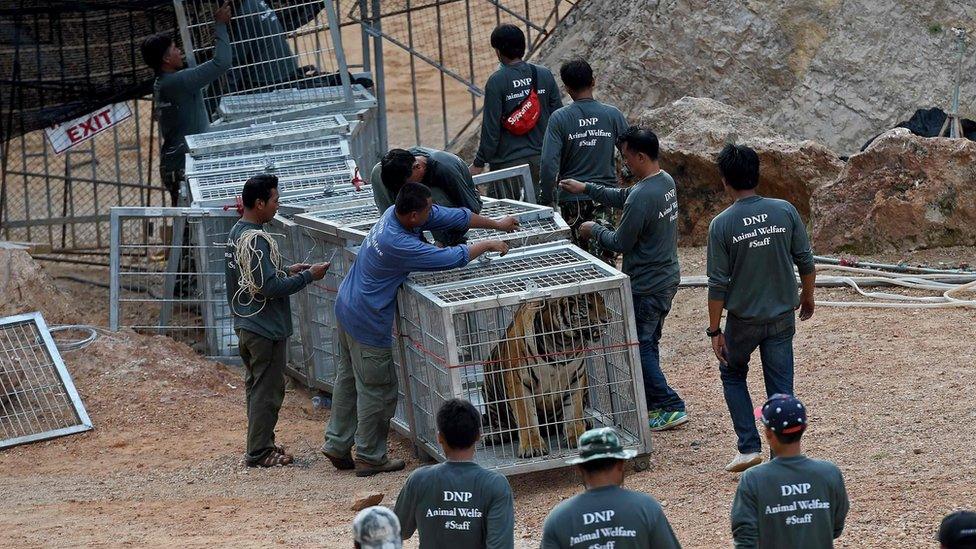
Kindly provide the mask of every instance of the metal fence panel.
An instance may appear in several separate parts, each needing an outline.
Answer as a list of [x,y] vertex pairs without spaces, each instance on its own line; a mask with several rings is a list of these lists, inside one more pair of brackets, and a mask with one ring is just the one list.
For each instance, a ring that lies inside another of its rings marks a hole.
[[0,239],[49,244],[54,251],[73,252],[107,249],[109,238],[109,208],[119,206],[168,206],[169,195],[159,182],[156,132],[150,101],[140,100],[129,101],[132,117],[57,155],[41,130],[22,135],[0,144],[3,155],[0,179]]
[[183,342],[209,357],[230,361],[238,360],[237,341],[226,293],[224,253],[228,233],[238,219],[238,212],[215,208],[113,208],[111,212],[110,305],[110,327],[114,330],[127,327],[142,333],[161,333]]
[[0,319],[0,436],[0,449],[21,444],[91,430],[92,423],[46,325],[41,314],[36,312]]

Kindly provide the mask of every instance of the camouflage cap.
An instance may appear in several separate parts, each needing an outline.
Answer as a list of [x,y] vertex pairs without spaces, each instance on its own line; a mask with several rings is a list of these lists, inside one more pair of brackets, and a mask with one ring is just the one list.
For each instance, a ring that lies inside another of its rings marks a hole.
[[612,427],[606,427],[588,430],[579,438],[579,457],[568,459],[567,464],[574,465],[598,459],[612,459],[627,460],[632,458],[637,454],[636,450],[623,448],[622,442],[617,432]]
[[360,511],[353,520],[353,530],[354,540],[363,549],[401,549],[402,545],[400,525],[397,517],[391,510],[383,506],[373,506]]

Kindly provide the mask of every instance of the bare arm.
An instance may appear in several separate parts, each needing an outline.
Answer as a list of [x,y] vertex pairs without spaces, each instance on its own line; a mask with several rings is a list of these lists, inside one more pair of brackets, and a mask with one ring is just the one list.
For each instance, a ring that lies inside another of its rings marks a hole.
[[802,287],[800,301],[800,320],[803,321],[807,320],[813,316],[815,306],[814,291],[816,279],[816,269],[814,271],[800,276],[801,283]]
[[507,232],[511,232],[515,230],[519,224],[517,219],[511,215],[497,220],[477,214],[472,213],[469,222],[469,228],[492,229]]
[[505,242],[496,240],[490,240],[488,241],[483,241],[468,245],[468,250],[469,260],[472,261],[487,252],[492,251],[498,252],[501,255],[505,255],[508,250],[508,246]]

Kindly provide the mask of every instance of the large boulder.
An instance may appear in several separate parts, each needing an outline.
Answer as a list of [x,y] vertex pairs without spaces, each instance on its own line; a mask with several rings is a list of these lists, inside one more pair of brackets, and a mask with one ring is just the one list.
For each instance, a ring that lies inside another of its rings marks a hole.
[[731,204],[732,200],[724,191],[715,160],[719,151],[729,142],[747,145],[755,149],[760,159],[760,182],[757,191],[762,195],[786,200],[795,205],[804,221],[809,220],[811,196],[816,189],[834,180],[844,165],[829,149],[812,141],[794,141],[787,139],[756,119],[742,114],[725,104],[709,99],[685,97],[667,106],[647,111],[639,116],[636,122],[656,132],[661,140],[661,166],[676,179],[679,204],[679,232],[681,245],[702,245],[706,243],[708,225],[713,217]]
[[906,129],[899,128],[887,132],[874,141],[868,149],[852,157],[837,180],[816,190],[814,197],[814,241],[817,251],[866,253],[892,250],[907,250],[932,247],[976,245],[976,143],[965,139],[925,138],[913,135]]
[[[855,153],[866,140],[910,116],[919,106],[946,106],[955,82],[958,58],[952,26],[975,28],[976,6],[972,1],[920,2],[913,0],[589,0],[581,2],[545,43],[534,59],[555,70],[570,57],[582,56],[594,66],[599,94],[632,118],[644,110],[665,105],[686,95],[706,96],[730,104],[792,138],[816,140],[843,154]],[[970,45],[962,67],[962,90],[973,90],[976,85],[976,58]],[[962,93],[962,113],[976,113],[976,94]]]

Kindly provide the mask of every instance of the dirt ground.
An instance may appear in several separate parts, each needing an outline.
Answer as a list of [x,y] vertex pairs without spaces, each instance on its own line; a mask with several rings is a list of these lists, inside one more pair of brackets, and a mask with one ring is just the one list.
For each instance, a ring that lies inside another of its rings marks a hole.
[[[244,424],[242,377],[238,369],[203,360],[185,346],[164,337],[122,333],[104,335],[88,348],[64,356],[96,428],[92,432],[0,451],[0,524],[1,546],[262,546],[277,545],[349,547],[350,503],[357,492],[377,490],[387,494],[383,503],[392,505],[407,474],[419,464],[404,438],[392,436],[391,453],[408,461],[407,471],[365,479],[334,471],[318,450],[329,412],[313,408],[305,390],[290,389],[280,418],[278,436],[297,456],[296,466],[270,470],[247,469],[241,464]],[[811,409],[811,429],[805,438],[807,454],[837,462],[844,471],[853,506],[840,547],[932,547],[934,531],[944,513],[976,503],[976,458],[976,411],[971,394],[976,351],[976,310],[852,310],[821,307],[811,320],[800,325],[796,339],[796,389]],[[705,322],[705,289],[681,289],[665,326],[662,361],[672,384],[686,399],[693,420],[682,429],[653,435],[652,469],[628,476],[627,486],[657,496],[681,542],[687,547],[714,547],[730,545],[728,514],[737,479],[721,469],[734,451],[734,440],[713,358],[701,330]],[[519,547],[537,547],[543,518],[556,503],[580,491],[579,479],[570,468],[511,478],[517,506],[516,540]],[[57,278],[56,283],[74,303],[92,307],[80,320],[102,325],[107,323],[107,289]],[[973,264],[976,252],[968,247],[877,259]],[[682,249],[683,274],[701,274],[705,268],[702,249]],[[850,290],[820,291],[824,299],[852,299]],[[69,274],[97,280],[100,271],[81,268]],[[750,379],[755,400],[760,399],[761,381],[757,372]],[[47,276],[66,274],[63,267],[46,263]]]

